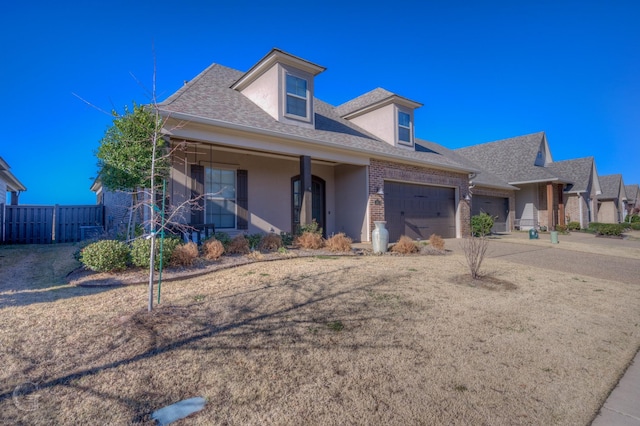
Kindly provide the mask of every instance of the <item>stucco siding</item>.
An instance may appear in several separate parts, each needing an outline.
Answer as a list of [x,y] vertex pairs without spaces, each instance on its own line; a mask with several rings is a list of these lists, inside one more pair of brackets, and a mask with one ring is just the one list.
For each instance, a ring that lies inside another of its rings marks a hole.
[[340,165],[335,168],[335,214],[336,232],[342,232],[355,241],[368,241],[367,214],[367,204],[368,200],[367,193],[367,167],[359,166]]
[[396,135],[395,122],[396,110],[394,104],[390,104],[362,115],[351,119],[350,121],[371,133],[391,145],[395,145],[395,133]]
[[538,225],[538,210],[536,206],[538,205],[538,189],[537,184],[530,184],[528,185],[519,185],[520,189],[515,196],[516,206],[515,216],[519,221],[521,229],[526,230]]

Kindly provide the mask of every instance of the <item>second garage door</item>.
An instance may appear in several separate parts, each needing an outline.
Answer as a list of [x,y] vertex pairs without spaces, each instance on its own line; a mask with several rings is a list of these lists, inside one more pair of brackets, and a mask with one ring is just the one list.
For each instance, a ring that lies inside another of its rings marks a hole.
[[433,233],[445,238],[456,238],[455,209],[455,188],[436,187],[396,182],[385,182],[384,189],[385,217],[389,234],[390,242],[396,242],[401,235],[405,235],[415,239],[428,239]]
[[507,221],[509,209],[508,198],[483,196],[475,196],[474,194],[472,201],[472,215],[477,215],[484,212],[490,215],[494,218],[494,226],[492,229],[492,233],[501,232],[507,232]]

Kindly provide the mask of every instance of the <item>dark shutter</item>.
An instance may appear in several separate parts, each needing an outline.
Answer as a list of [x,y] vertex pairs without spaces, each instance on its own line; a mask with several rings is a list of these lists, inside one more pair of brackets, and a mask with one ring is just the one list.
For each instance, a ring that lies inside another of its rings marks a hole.
[[237,170],[237,229],[244,230],[248,229],[248,170]]
[[191,166],[191,199],[195,201],[191,208],[191,225],[204,224],[204,166],[193,164]]

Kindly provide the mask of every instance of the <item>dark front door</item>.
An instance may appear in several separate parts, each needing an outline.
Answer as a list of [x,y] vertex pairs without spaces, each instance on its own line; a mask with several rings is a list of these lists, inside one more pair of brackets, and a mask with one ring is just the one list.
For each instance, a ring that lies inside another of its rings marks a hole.
[[[325,220],[325,181],[318,177],[312,175],[312,219],[316,221],[323,231],[323,236],[326,237]],[[296,232],[300,224],[300,213],[302,197],[302,194],[300,182],[300,176],[295,176],[292,180],[292,232]]]

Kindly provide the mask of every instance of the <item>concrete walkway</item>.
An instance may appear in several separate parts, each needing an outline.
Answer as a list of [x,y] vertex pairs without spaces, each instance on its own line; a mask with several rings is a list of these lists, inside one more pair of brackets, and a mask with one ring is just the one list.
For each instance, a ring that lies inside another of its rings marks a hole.
[[592,426],[636,426],[640,425],[640,351],[634,359],[617,385],[613,390],[604,404],[601,408],[599,413],[592,423]]

